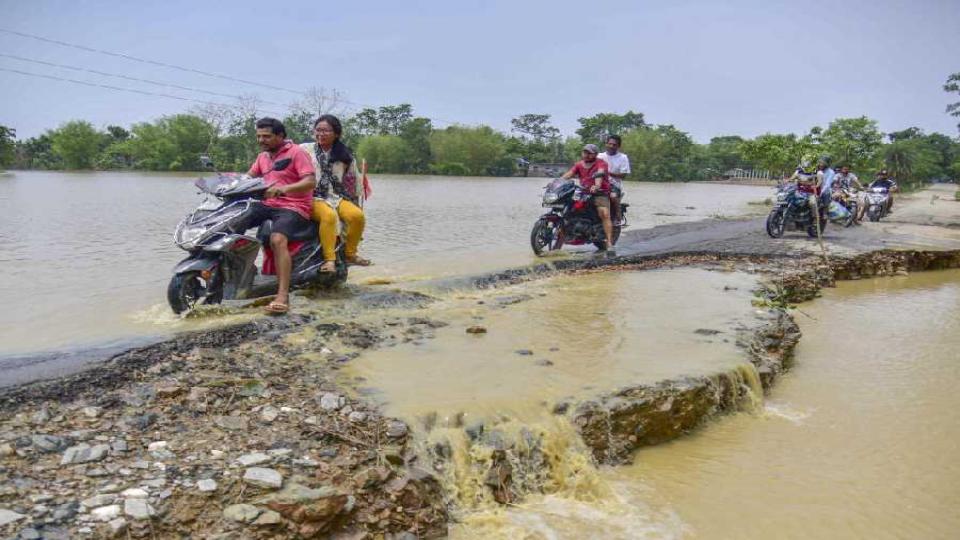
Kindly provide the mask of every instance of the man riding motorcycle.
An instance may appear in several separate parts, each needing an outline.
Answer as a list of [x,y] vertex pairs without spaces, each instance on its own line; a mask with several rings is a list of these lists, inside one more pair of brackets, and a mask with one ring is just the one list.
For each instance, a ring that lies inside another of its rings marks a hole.
[[[866,201],[865,194],[861,193],[864,188],[855,174],[851,172],[849,165],[843,165],[834,179],[834,199],[850,196],[856,196],[857,206],[857,214],[854,218],[854,223],[859,223],[861,220],[866,208]],[[855,195],[855,191],[861,192]]]
[[889,194],[886,213],[892,213],[893,193],[899,191],[899,187],[894,179],[889,177],[889,173],[885,168],[877,173],[875,180],[870,184],[869,188],[882,188],[887,190]]
[[588,144],[583,147],[581,155],[582,159],[567,171],[561,178],[566,179],[577,177],[582,188],[589,191],[593,195],[592,199],[601,220],[606,240],[606,250],[613,250],[613,229],[610,210],[610,197],[611,185],[608,172],[608,166],[606,162],[598,158],[599,148],[593,144]]

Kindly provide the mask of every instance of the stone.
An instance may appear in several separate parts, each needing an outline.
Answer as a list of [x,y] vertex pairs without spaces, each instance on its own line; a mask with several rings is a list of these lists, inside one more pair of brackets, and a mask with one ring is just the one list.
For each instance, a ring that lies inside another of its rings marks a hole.
[[150,518],[156,514],[156,513],[152,506],[144,499],[126,499],[124,502],[124,514],[136,520],[145,520]]
[[156,395],[163,398],[170,398],[178,396],[184,392],[184,388],[178,384],[170,383],[165,384],[161,384],[156,387]]
[[360,411],[354,411],[348,414],[348,420],[352,422],[361,422],[365,421],[367,417],[367,413]]
[[261,419],[267,422],[272,422],[278,418],[280,414],[280,410],[275,407],[267,405],[263,408],[260,413]]
[[276,458],[284,458],[292,453],[292,450],[288,448],[276,448],[268,450],[268,453],[271,457]]
[[143,489],[137,488],[129,488],[131,489],[124,490],[121,494],[121,496],[127,499],[133,498],[146,499],[149,495],[147,491]]
[[523,356],[528,356],[533,355],[533,351],[529,349],[520,349],[515,351],[516,354]]
[[0,508],[0,527],[10,524],[25,518],[26,516],[10,510]]
[[120,505],[113,504],[96,508],[91,511],[91,515],[97,520],[105,522],[109,521],[121,516],[121,509]]
[[546,367],[553,366],[554,364],[555,363],[548,359],[540,359],[535,362],[535,364],[539,366]]
[[99,407],[92,406],[88,406],[81,409],[82,414],[89,418],[94,419],[99,417],[102,411]]
[[252,525],[257,526],[269,526],[281,523],[282,519],[280,514],[271,510],[265,510],[253,521]]
[[111,448],[114,453],[122,453],[127,452],[129,448],[126,440],[121,439],[111,443]]
[[258,452],[246,454],[237,458],[236,463],[244,467],[248,467],[263,464],[271,461],[271,457],[266,454]]
[[485,327],[476,325],[466,328],[466,333],[476,335],[483,334],[487,333],[487,329]]
[[15,450],[11,444],[7,443],[2,443],[4,444],[0,444],[0,457],[7,457],[11,456],[15,454]]
[[42,537],[37,529],[33,528],[25,528],[20,531],[17,537],[18,540],[40,540]]
[[262,497],[255,502],[262,504],[266,504],[275,502],[287,504],[312,502],[324,498],[340,494],[336,489],[328,486],[324,486],[319,488],[311,488],[294,482],[290,482],[280,490]]
[[102,506],[106,506],[114,503],[117,499],[117,495],[114,493],[102,493],[81,501],[79,503],[89,508],[98,508]]
[[212,479],[204,479],[197,482],[197,489],[202,492],[211,492],[216,491],[218,486],[216,481]]
[[32,446],[41,452],[46,453],[53,453],[63,451],[68,445],[67,440],[61,437],[45,434],[37,434],[30,437]]
[[243,481],[248,484],[269,489],[277,489],[281,487],[283,483],[283,477],[279,472],[273,469],[256,467],[252,467],[247,469],[243,477]]
[[45,404],[31,416],[31,423],[35,425],[41,425],[46,423],[51,419],[51,415],[47,406]]
[[148,412],[144,414],[126,417],[121,421],[131,428],[141,431],[145,431],[159,419],[159,414],[152,412]]
[[109,475],[108,471],[102,467],[94,467],[86,470],[85,475],[89,477],[103,477]]
[[249,504],[233,504],[224,509],[223,514],[224,518],[233,521],[246,524],[251,522],[257,518],[262,513],[261,509]]
[[77,515],[79,504],[74,501],[59,505],[55,508],[52,516],[53,522],[63,522],[74,518]]
[[108,524],[108,528],[113,536],[117,536],[125,532],[128,526],[128,522],[122,517],[111,520]]
[[320,399],[320,405],[322,409],[331,411],[340,409],[345,403],[345,398],[335,393],[324,393]]
[[105,458],[110,448],[109,445],[103,444],[92,446],[83,443],[69,448],[64,452],[60,465],[65,465],[100,461]]
[[238,416],[215,416],[214,421],[215,425],[224,429],[232,431],[239,431],[247,429],[248,423],[246,418]]
[[407,435],[409,430],[407,425],[403,422],[399,420],[391,420],[387,425],[386,431],[386,435],[391,438],[401,438]]

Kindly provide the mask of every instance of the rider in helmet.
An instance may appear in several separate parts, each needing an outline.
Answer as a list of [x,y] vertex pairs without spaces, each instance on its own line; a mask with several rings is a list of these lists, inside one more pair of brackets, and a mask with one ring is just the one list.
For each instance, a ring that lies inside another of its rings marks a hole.
[[886,169],[883,169],[878,172],[874,181],[870,184],[869,188],[874,188],[876,187],[886,189],[889,194],[887,206],[887,213],[892,213],[893,193],[899,191],[896,181],[891,177]]

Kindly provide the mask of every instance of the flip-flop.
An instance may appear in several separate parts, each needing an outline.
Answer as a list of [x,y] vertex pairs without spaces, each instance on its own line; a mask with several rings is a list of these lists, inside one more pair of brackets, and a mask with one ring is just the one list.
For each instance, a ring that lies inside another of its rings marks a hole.
[[322,273],[336,273],[336,265],[335,261],[326,261],[320,265],[319,271]]
[[267,305],[265,309],[268,314],[279,315],[285,314],[289,312],[289,305],[284,303],[274,301]]
[[371,266],[372,262],[369,260],[359,256],[352,256],[354,257],[346,258],[346,262],[351,265],[362,266]]

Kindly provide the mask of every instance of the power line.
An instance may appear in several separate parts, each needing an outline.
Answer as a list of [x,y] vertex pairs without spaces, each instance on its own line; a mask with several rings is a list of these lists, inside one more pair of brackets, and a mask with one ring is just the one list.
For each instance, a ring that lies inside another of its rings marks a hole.
[[[228,94],[183,86],[171,83],[167,83],[123,75],[74,66],[50,62],[2,53],[0,53],[0,57],[10,58],[15,60],[77,71],[99,75],[118,78],[160,86],[224,97],[235,99],[243,99],[242,96]],[[259,100],[264,103],[285,107],[288,105],[266,100]]]
[[[97,83],[43,74],[34,73],[8,68],[0,67],[0,71],[8,72],[37,78],[41,78],[66,82],[93,87],[97,87],[117,91],[127,92],[156,97],[161,97],[183,101],[192,102],[208,105],[223,106],[233,108],[241,108],[242,106],[202,100],[169,94],[152,92]],[[265,110],[261,112],[282,116],[274,111],[269,111]]]
[[[100,49],[8,29],[0,28],[0,32],[76,49],[158,66],[219,79],[243,83],[268,89],[282,91],[302,96],[306,95],[304,92],[220,74],[139,57],[123,53]],[[321,95],[323,97],[358,107],[377,109],[377,106],[361,103],[333,96]],[[431,120],[452,125],[458,124],[458,122],[435,117]]]

